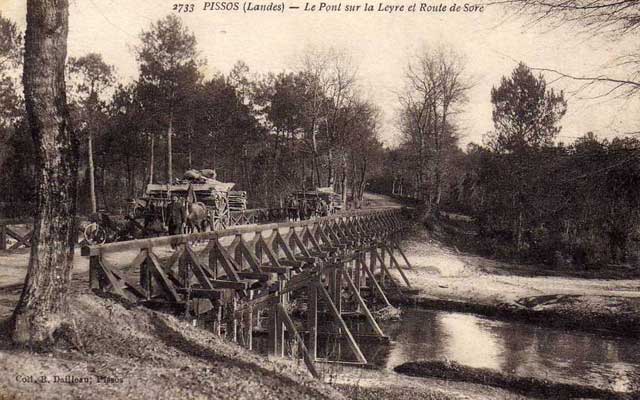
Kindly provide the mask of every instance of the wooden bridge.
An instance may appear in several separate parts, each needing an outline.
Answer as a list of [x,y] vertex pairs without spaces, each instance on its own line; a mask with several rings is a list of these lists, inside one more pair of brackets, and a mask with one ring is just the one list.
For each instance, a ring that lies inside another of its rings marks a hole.
[[[208,325],[216,334],[223,334],[251,349],[254,332],[263,332],[262,323],[266,316],[267,347],[270,354],[285,356],[292,343],[297,351],[288,351],[291,355],[300,354],[312,375],[319,376],[314,363],[318,360],[319,314],[331,317],[331,334],[345,340],[355,362],[365,364],[367,360],[347,324],[348,317],[359,316],[367,321],[369,337],[386,338],[374,316],[372,305],[390,306],[385,290],[395,290],[401,295],[410,284],[403,270],[411,267],[399,245],[399,238],[409,225],[399,207],[352,212],[311,220],[230,228],[217,231],[114,243],[82,248],[82,255],[90,258],[90,284],[93,289],[152,307],[168,308]],[[301,319],[291,308],[293,302],[306,304],[306,315]],[[119,263],[127,254],[130,260],[120,267],[115,266],[108,260],[117,258]],[[398,270],[400,281],[391,274],[392,267]]]

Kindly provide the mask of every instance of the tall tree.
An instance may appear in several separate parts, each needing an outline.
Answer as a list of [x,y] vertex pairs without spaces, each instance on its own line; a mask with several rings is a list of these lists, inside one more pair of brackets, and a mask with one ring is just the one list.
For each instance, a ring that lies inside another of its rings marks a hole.
[[466,93],[470,86],[465,77],[464,59],[453,50],[441,46],[434,48],[426,48],[409,62],[405,79],[406,87],[399,99],[401,104],[400,127],[405,137],[414,149],[418,168],[417,177],[417,185],[422,193],[422,198],[428,210],[437,212],[442,197],[445,154],[451,147],[455,147],[455,130],[452,117],[466,101]]
[[[105,127],[104,133],[96,143],[96,153],[102,157],[101,167],[103,171],[112,171],[113,189],[108,191],[112,194],[109,199],[113,202],[117,198],[113,194],[119,194],[131,198],[136,196],[137,192],[136,182],[145,183],[145,176],[144,171],[147,158],[141,155],[148,155],[149,130],[145,116],[141,109],[135,83],[127,85],[119,85],[115,90],[107,108],[108,122]],[[118,192],[118,189],[126,187],[126,192]],[[137,172],[144,172],[139,177]]]
[[301,70],[307,81],[308,91],[304,105],[305,113],[308,117],[306,125],[306,136],[311,148],[313,176],[312,183],[315,187],[322,185],[320,169],[321,165],[320,155],[323,148],[326,150],[327,186],[334,186],[335,180],[335,165],[336,139],[339,134],[341,113],[352,99],[356,81],[356,69],[350,57],[346,52],[330,47],[325,48],[309,48],[301,56]]
[[23,82],[27,114],[30,128],[36,148],[38,169],[38,199],[29,265],[24,288],[12,319],[12,339],[18,343],[34,345],[45,345],[55,337],[56,332],[64,332],[69,320],[67,296],[77,235],[75,216],[76,212],[77,164],[78,157],[76,136],[69,124],[65,83],[65,62],[67,51],[68,17],[68,0],[27,0],[27,27],[25,41],[25,56]]
[[80,107],[79,120],[81,127],[86,131],[90,192],[91,213],[96,213],[97,207],[95,184],[93,139],[98,128],[97,123],[100,110],[102,103],[100,98],[108,87],[115,82],[114,67],[104,62],[101,55],[96,53],[90,53],[79,58],[70,58],[68,64],[70,79],[73,89]]
[[141,33],[141,44],[136,50],[140,71],[139,83],[141,87],[141,99],[145,104],[145,108],[166,126],[167,131],[167,180],[171,181],[173,177],[172,164],[173,164],[172,143],[176,113],[191,112],[187,109],[183,109],[179,106],[188,103],[184,100],[194,91],[195,87],[202,79],[199,68],[203,63],[198,57],[196,38],[183,24],[180,18],[174,15],[168,16],[152,24],[149,30]]
[[[270,191],[278,201],[283,200],[287,193],[300,188],[301,183],[304,189],[304,180],[307,169],[306,164],[312,152],[307,151],[308,147],[304,145],[305,125],[308,120],[305,110],[305,102],[307,101],[308,81],[303,73],[283,73],[276,75],[270,74],[257,85],[256,104],[264,116],[265,126],[271,133],[273,147],[270,151]],[[292,170],[291,165],[297,166]]]
[[544,77],[541,75],[536,78],[528,67],[521,62],[514,70],[509,78],[503,76],[500,86],[491,90],[491,102],[493,106],[493,119],[495,131],[491,138],[493,147],[498,151],[517,152],[528,147],[538,148],[550,144],[560,130],[559,122],[565,114],[567,109],[567,103],[562,92],[558,94],[552,89],[548,89]]
[[502,211],[513,235],[513,241],[518,252],[522,250],[525,242],[523,235],[528,225],[537,218],[534,205],[540,193],[544,192],[544,181],[540,181],[541,162],[546,167],[550,167],[550,162],[542,162],[549,154],[553,154],[553,140],[560,131],[560,121],[566,112],[567,105],[562,92],[558,93],[548,88],[542,75],[536,77],[526,65],[520,63],[514,70],[510,77],[503,77],[500,86],[491,89],[491,101],[493,105],[493,119],[495,130],[489,137],[489,147],[495,152],[486,159],[486,173],[482,174],[492,193],[501,193],[492,202],[497,205],[502,200]]

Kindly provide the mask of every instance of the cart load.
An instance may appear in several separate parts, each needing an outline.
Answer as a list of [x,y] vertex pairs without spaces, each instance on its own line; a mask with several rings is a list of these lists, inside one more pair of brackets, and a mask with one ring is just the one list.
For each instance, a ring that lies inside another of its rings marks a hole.
[[286,202],[289,216],[289,219],[308,219],[317,216],[327,216],[335,213],[342,208],[341,197],[330,187],[321,187],[314,190],[292,192],[288,197]]
[[246,191],[229,191],[229,206],[231,212],[242,212],[247,210],[247,195]]

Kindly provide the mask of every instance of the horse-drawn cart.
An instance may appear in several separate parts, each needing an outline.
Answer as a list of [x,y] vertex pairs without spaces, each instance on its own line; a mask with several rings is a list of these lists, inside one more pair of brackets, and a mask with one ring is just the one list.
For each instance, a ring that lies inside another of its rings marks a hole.
[[87,243],[92,244],[151,237],[179,234],[194,230],[198,231],[224,229],[230,225],[229,193],[234,184],[221,182],[197,171],[187,171],[184,178],[173,184],[148,184],[144,196],[130,200],[125,216],[116,216],[103,212],[93,216],[84,230],[84,238]]
[[288,197],[286,201],[286,206],[289,220],[299,220],[309,219],[315,217],[331,215],[339,211],[342,207],[340,196],[334,192],[332,188],[328,187],[321,187],[314,190],[292,192]]

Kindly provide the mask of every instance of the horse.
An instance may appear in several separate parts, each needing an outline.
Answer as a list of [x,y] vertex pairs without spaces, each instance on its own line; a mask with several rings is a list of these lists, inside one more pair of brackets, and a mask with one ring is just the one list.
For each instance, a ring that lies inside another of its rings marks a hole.
[[208,222],[208,212],[205,204],[201,202],[190,202],[186,203],[185,212],[186,217],[185,221],[186,227],[189,232],[194,232],[196,231],[201,232],[206,230],[206,226]]

